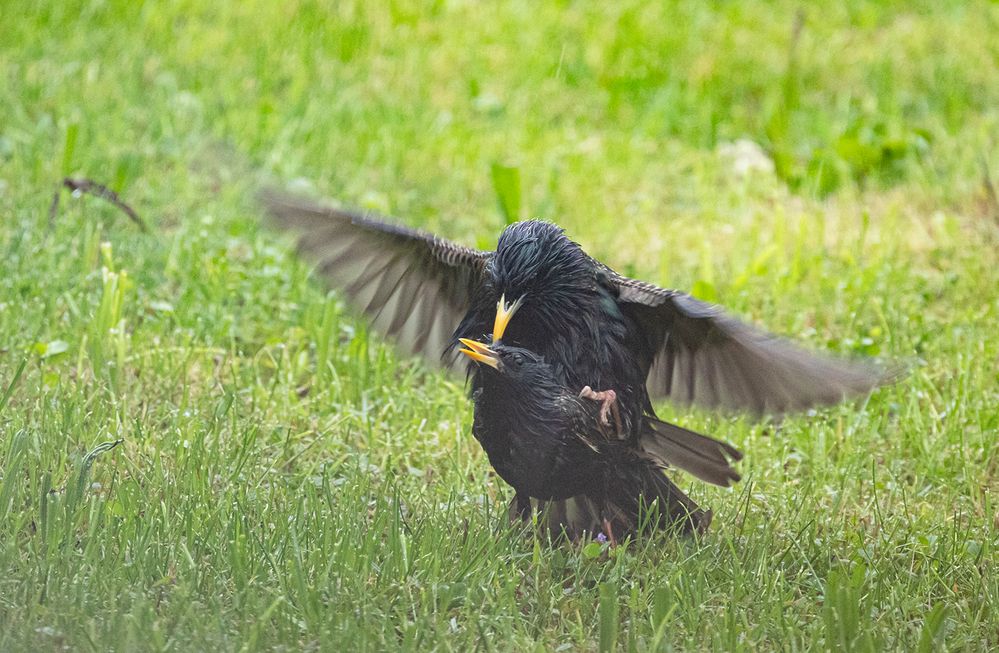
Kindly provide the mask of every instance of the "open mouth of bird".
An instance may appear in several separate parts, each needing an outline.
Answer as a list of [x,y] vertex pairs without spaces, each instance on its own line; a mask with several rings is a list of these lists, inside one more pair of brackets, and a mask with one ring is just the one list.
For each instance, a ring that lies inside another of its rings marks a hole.
[[[492,337],[493,343],[499,342],[502,338],[511,319],[523,303],[523,296],[510,304],[506,304],[505,295],[501,295],[497,305]],[[464,338],[458,338],[465,348],[458,351],[476,361],[490,366],[495,369],[499,369],[499,358],[497,353],[484,343]]]
[[497,370],[499,366],[499,359],[498,354],[483,343],[465,338],[458,339],[465,348],[458,350],[463,354],[476,361],[490,366]]

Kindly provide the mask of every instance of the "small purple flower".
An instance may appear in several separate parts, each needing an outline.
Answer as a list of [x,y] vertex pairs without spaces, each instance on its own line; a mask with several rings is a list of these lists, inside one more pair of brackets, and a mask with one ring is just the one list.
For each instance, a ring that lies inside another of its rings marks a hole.
[[601,532],[602,533],[598,533],[595,539],[598,542],[602,544],[607,542],[608,538],[605,534]]

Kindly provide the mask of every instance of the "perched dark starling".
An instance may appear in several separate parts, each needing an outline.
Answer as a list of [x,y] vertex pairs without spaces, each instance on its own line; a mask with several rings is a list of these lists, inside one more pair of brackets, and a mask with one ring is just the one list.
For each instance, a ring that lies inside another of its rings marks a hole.
[[[457,339],[489,339],[498,299],[503,296],[517,302],[519,315],[502,336],[505,345],[527,349],[543,358],[560,384],[571,389],[588,386],[598,392],[614,390],[626,441],[638,452],[649,452],[660,444],[648,438],[643,417],[654,417],[652,397],[668,397],[672,402],[761,413],[781,413],[839,401],[846,396],[866,393],[889,378],[875,366],[816,354],[743,323],[718,308],[684,294],[625,277],[589,256],[555,224],[539,221],[516,222],[502,231],[495,251],[480,251],[380,219],[275,193],[266,193],[261,198],[278,227],[300,231],[299,250],[318,262],[318,270],[381,330],[409,351],[451,367],[458,362]],[[694,446],[684,467],[702,478],[710,474],[716,460]],[[472,392],[482,388],[482,376],[472,371]],[[567,499],[566,520],[582,511]],[[524,497],[516,497],[512,507],[524,515]],[[681,428],[673,436],[683,445],[684,432]]]
[[[668,467],[688,465],[704,479],[723,486],[740,479],[728,461],[741,459],[740,452],[727,444],[644,415],[637,426],[643,441],[655,443],[653,447],[636,448],[626,434],[632,427],[620,416],[614,393],[597,393],[586,387],[579,393],[560,383],[552,366],[534,352],[495,341],[489,345],[463,338],[461,352],[481,365],[473,398],[475,407],[473,433],[487,454],[495,471],[514,488],[524,510],[531,499],[547,504],[540,516],[554,538],[564,534],[575,540],[585,532],[594,534],[602,530],[613,543],[618,536],[666,527],[681,532],[704,531],[712,516],[699,508],[662,471]],[[514,311],[506,310],[501,299],[497,312],[495,333],[502,335],[502,325]]]

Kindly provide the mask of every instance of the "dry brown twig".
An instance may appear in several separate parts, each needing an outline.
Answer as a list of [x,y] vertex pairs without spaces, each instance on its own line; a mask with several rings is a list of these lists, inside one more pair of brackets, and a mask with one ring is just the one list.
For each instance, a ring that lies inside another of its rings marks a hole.
[[89,194],[105,200],[117,207],[129,217],[138,227],[142,232],[148,232],[147,226],[131,206],[122,200],[116,193],[106,186],[86,178],[76,178],[66,177],[61,182],[54,194],[49,211],[49,223],[51,228],[54,223],[60,200],[61,191],[64,187],[74,193]]

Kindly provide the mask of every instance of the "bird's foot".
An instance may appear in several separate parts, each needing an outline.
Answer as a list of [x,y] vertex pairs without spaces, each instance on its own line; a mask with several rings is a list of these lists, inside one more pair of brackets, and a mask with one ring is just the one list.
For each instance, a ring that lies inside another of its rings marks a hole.
[[616,392],[611,389],[600,391],[595,391],[588,385],[581,390],[579,397],[581,398],[594,400],[602,403],[599,414],[599,418],[602,425],[608,427],[611,425],[609,417],[613,416],[618,436],[621,437],[623,429],[619,410],[617,404]]

